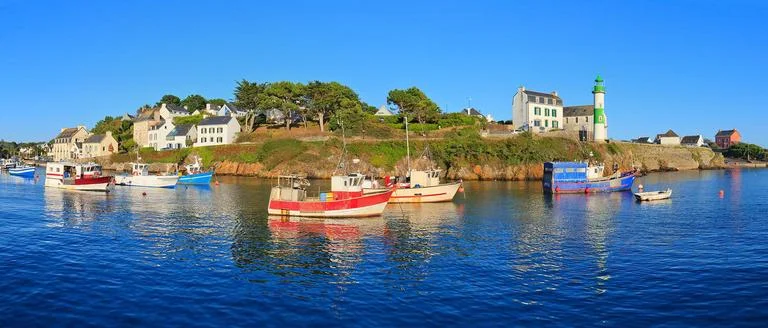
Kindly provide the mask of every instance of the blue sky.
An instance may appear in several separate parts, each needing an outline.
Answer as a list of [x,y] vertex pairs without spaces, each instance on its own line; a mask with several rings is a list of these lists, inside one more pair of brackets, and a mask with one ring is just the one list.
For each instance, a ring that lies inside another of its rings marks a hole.
[[91,125],[106,115],[134,112],[142,104],[155,102],[166,92],[183,97],[195,93],[208,97],[231,99],[236,80],[267,81],[333,80],[350,85],[366,102],[377,106],[385,103],[388,90],[418,86],[447,112],[459,111],[471,96],[473,106],[500,119],[511,119],[511,99],[520,84],[537,91],[558,91],[566,105],[592,104],[592,81],[599,72],[607,81],[606,109],[612,138],[624,139],[663,132],[671,128],[680,134],[701,134],[711,138],[718,128],[738,128],[746,140],[768,146],[768,116],[764,99],[768,88],[768,2],[756,1],[352,1],[40,1],[0,0],[0,89],[3,95],[0,138],[14,141],[50,140],[62,126]]

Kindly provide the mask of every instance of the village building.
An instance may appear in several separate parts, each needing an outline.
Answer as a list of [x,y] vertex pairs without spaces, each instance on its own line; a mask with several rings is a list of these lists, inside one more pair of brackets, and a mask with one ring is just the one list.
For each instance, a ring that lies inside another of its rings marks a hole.
[[247,115],[247,111],[240,108],[231,103],[226,103],[218,109],[216,116],[232,116],[237,118],[241,118],[246,116]]
[[194,145],[195,147],[202,146],[220,145],[233,143],[241,130],[241,126],[236,118],[229,116],[216,116],[203,119],[197,126],[197,141]]
[[730,130],[719,130],[715,136],[715,142],[717,146],[723,149],[728,149],[733,145],[741,142],[741,134],[735,129]]
[[395,115],[390,109],[385,106],[387,105],[381,105],[378,109],[376,113],[374,113],[374,116],[391,116]]
[[578,132],[579,134],[579,140],[589,141],[593,140],[594,122],[593,118],[594,116],[594,105],[581,105],[579,106],[569,106],[563,107],[563,129],[567,131]]
[[180,117],[189,116],[190,114],[187,109],[174,104],[170,104],[162,103],[159,109],[160,118],[172,121],[176,117]]
[[633,139],[632,142],[635,143],[650,144],[654,143],[654,140],[652,138],[643,136],[636,139]]
[[512,108],[513,114],[513,121],[519,129],[536,133],[546,132],[553,129],[563,129],[563,118],[562,114],[563,106],[563,102],[556,92],[549,93],[545,93],[528,90],[521,86],[513,98],[513,104]]
[[681,141],[681,145],[691,147],[700,147],[704,145],[703,135],[692,135],[690,136],[686,136],[682,137]]
[[464,108],[462,111],[464,114],[482,119],[488,122],[492,122],[493,121],[493,117],[489,114],[488,115],[484,115],[475,108],[473,107],[467,107],[469,108]]
[[172,147],[168,147],[168,143],[166,139],[167,136],[175,127],[172,120],[162,120],[157,124],[150,126],[148,133],[148,147],[152,147],[154,150],[158,151],[164,149],[169,149]]
[[134,120],[133,129],[133,139],[136,144],[140,147],[149,147],[149,138],[148,134],[150,129],[156,125],[160,124],[160,115],[158,109],[149,109],[145,110],[138,114]]
[[118,142],[113,136],[111,131],[108,131],[104,134],[92,135],[84,140],[83,145],[83,158],[89,158],[98,157],[110,155],[118,152]]
[[191,124],[179,124],[174,127],[174,129],[169,132],[166,137],[166,144],[165,148],[172,149],[178,149],[190,147],[196,142],[197,136],[197,129],[195,125]]
[[670,129],[666,133],[662,134],[657,134],[656,138],[655,139],[655,143],[662,145],[680,145],[680,137],[674,131]]
[[51,151],[49,154],[54,161],[70,160],[80,158],[82,154],[82,144],[88,136],[88,132],[83,125],[73,128],[63,128],[57,136],[53,139]]

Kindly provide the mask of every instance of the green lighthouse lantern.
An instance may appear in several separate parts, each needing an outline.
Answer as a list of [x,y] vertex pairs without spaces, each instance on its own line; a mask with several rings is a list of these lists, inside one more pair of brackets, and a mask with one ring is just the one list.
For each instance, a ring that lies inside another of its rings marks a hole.
[[605,93],[604,81],[600,75],[598,75],[595,80],[595,85],[593,91],[593,93],[599,93],[597,92],[604,93]]

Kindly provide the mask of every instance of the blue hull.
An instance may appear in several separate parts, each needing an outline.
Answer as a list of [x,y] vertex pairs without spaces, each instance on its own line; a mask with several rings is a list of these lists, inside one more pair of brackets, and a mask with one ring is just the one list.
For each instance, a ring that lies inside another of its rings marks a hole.
[[13,169],[9,169],[9,174],[12,175],[27,178],[34,178],[35,174],[35,168],[11,168]]
[[210,184],[213,176],[213,171],[189,175],[185,175],[180,177],[177,184],[186,184],[205,185]]
[[595,181],[582,181],[572,182],[574,181],[565,182],[555,181],[551,183],[545,181],[543,184],[544,191],[550,193],[582,193],[605,192],[611,192],[631,190],[636,176],[633,174],[628,174],[617,178]]

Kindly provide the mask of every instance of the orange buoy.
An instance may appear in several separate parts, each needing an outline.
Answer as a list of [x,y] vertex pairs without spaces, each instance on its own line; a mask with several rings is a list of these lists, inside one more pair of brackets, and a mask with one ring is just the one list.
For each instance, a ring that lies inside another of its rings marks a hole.
[[556,194],[557,193],[560,193],[560,188],[558,185],[555,189]]
[[215,181],[215,185],[218,186],[219,184],[219,182],[217,181]]
[[724,197],[724,190],[721,189],[719,192],[719,197],[722,198]]
[[588,187],[586,188],[585,189],[585,193],[589,193],[590,191]]

